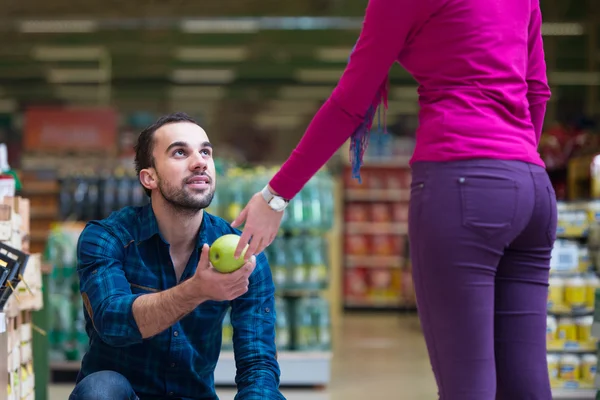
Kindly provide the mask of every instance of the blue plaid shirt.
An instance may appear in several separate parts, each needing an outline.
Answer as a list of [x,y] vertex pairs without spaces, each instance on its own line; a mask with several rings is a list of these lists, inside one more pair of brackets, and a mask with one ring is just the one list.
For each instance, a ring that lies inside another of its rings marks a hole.
[[[238,389],[237,400],[284,399],[278,388],[280,372],[276,358],[274,286],[269,265],[264,254],[258,256],[255,270],[251,276],[248,293],[230,302],[207,301],[201,304],[194,311],[166,330],[151,338],[143,340],[132,314],[132,304],[137,297],[171,288],[177,284],[168,244],[161,235],[151,205],[140,207],[128,207],[114,213],[105,220],[88,222],[78,241],[78,273],[86,323],[86,331],[90,338],[89,349],[82,361],[82,365],[77,381],[96,371],[109,370],[116,371],[126,376],[140,399],[216,399],[213,373],[219,357],[222,339],[222,323],[227,310],[231,306],[231,321],[234,331],[233,341],[237,372],[235,379]],[[221,235],[239,232],[222,219],[205,212],[195,248],[182,276],[182,281],[191,277],[195,272],[203,243],[211,245]]]

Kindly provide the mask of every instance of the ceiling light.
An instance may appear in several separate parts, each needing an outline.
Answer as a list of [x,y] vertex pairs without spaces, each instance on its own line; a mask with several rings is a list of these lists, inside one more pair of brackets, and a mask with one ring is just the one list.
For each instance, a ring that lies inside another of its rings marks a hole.
[[336,62],[347,63],[352,50],[352,48],[345,47],[339,48],[341,47],[329,48],[317,48],[315,52],[315,58],[320,61],[325,62]]
[[248,55],[247,49],[242,47],[180,47],[175,50],[175,58],[181,61],[193,62],[219,61],[228,61],[232,62],[237,61],[242,61],[246,59]]
[[171,80],[177,83],[229,83],[235,79],[235,74],[233,70],[227,69],[174,69],[171,74]]
[[406,100],[418,100],[419,96],[418,91],[418,86],[400,86],[398,87],[394,87],[390,89],[390,97],[392,98]]
[[42,46],[35,46],[32,52],[32,57],[41,61],[96,61],[106,54],[105,48],[101,47],[84,47],[80,46],[76,47],[64,47]]
[[584,34],[584,28],[582,24],[578,23],[542,23],[542,36],[580,36]]
[[169,89],[169,96],[174,99],[182,100],[186,99],[195,100],[217,100],[223,98],[226,93],[226,89],[221,86],[191,86],[188,85],[184,86],[171,86]]
[[99,87],[96,85],[88,85],[84,86],[78,85],[58,85],[54,87],[55,96],[61,99],[76,100],[94,100],[99,98]]
[[292,129],[297,128],[302,121],[301,116],[297,115],[283,115],[267,113],[257,114],[254,120],[254,122],[258,127],[263,128]]
[[17,108],[17,104],[16,100],[12,99],[0,99],[0,112],[7,113],[15,112]]
[[97,24],[95,21],[87,20],[27,20],[18,22],[19,30],[24,33],[87,33],[97,31]]
[[333,90],[333,86],[283,86],[279,91],[279,96],[284,99],[289,99],[324,100],[328,98],[331,94]]
[[213,18],[211,19],[191,19],[183,20],[180,26],[182,31],[188,33],[251,33],[259,31],[260,23],[257,19],[223,19]]
[[309,114],[314,113],[318,110],[319,102],[312,100],[273,100],[268,103],[267,108],[270,112],[281,114]]
[[107,70],[95,69],[63,69],[53,68],[48,70],[47,80],[51,83],[101,83],[109,81],[109,74]]
[[296,72],[295,77],[301,82],[307,82],[330,83],[337,82],[342,74],[343,70],[339,69],[301,69]]
[[600,73],[593,72],[579,71],[567,71],[561,72],[556,71],[548,73],[548,79],[551,85],[580,86],[598,86],[600,83]]

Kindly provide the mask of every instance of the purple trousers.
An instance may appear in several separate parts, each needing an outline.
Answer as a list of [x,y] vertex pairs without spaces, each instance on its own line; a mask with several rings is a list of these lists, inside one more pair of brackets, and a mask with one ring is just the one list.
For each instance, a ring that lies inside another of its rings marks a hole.
[[551,252],[556,236],[557,213],[556,196],[546,171],[541,167],[527,163],[486,159],[451,162],[421,162],[413,164],[409,224],[410,244],[418,311],[441,400],[552,400],[546,359],[546,310]]

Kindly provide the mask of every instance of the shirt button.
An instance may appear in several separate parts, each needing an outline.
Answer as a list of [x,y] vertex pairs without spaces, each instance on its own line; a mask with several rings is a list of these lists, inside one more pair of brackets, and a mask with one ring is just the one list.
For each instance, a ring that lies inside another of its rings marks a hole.
[[176,365],[176,363],[171,363],[171,367],[174,368]]
[[170,392],[167,394],[171,397],[175,396],[174,395],[174,392]]
[[175,337],[177,337],[179,333],[177,332],[179,331],[174,331],[174,333],[173,333]]

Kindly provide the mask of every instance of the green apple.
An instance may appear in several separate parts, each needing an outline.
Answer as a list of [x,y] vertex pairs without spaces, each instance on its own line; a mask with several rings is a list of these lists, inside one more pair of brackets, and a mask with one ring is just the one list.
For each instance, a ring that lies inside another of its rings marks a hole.
[[209,255],[210,262],[216,270],[222,273],[230,273],[236,271],[244,265],[244,256],[248,247],[244,248],[242,254],[239,258],[235,258],[234,254],[240,239],[240,236],[233,234],[226,234],[214,241],[210,248]]

